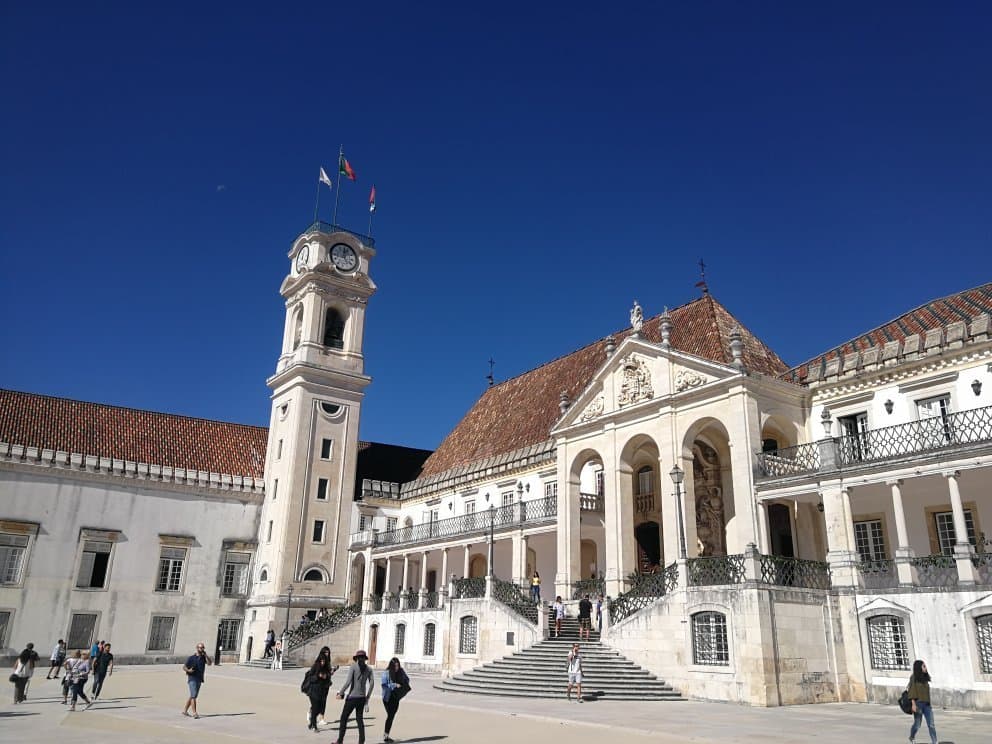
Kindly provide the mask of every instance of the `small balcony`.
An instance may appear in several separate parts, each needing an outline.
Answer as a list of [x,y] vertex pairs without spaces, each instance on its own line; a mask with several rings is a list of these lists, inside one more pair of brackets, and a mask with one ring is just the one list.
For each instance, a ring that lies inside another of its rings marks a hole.
[[828,470],[851,470],[874,464],[908,458],[962,451],[978,446],[992,444],[992,406],[950,413],[943,417],[920,420],[841,437],[830,438],[814,442],[757,454],[757,478],[761,480],[807,475]]

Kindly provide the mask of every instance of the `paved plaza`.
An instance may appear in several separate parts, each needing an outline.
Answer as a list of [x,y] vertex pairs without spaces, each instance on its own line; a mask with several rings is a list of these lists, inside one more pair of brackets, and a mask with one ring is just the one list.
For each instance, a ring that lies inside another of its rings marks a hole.
[[[609,703],[604,701],[579,704],[566,701],[483,697],[433,690],[434,676],[412,675],[412,692],[403,702],[391,733],[397,741],[479,744],[550,742],[577,744],[618,740],[655,743],[798,742],[906,742],[910,720],[894,706],[832,704],[767,709],[698,702]],[[0,739],[7,741],[46,742],[84,739],[102,742],[259,742],[330,741],[335,737],[331,729],[323,729],[317,737],[306,728],[307,699],[298,691],[303,670],[273,672],[227,665],[209,668],[200,699],[200,720],[180,716],[186,690],[185,677],[179,666],[121,666],[105,683],[104,698],[89,710],[70,713],[60,702],[59,683],[35,676],[24,704],[12,705],[12,689],[0,708]],[[940,742],[959,744],[987,744],[992,738],[992,714],[936,710]],[[377,695],[366,717],[368,744],[382,740],[384,713]],[[328,701],[328,718],[336,718],[342,704],[333,698]],[[345,742],[357,742],[357,732],[350,727]],[[340,683],[343,669],[334,677]]]

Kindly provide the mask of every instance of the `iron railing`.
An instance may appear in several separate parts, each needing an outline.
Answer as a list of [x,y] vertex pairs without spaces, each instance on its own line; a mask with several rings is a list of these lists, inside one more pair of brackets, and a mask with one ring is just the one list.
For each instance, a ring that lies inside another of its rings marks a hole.
[[899,580],[894,560],[882,559],[860,561],[858,567],[864,588],[871,590],[880,589],[895,588],[899,586]]
[[370,602],[370,612],[378,612],[382,611],[383,605],[383,595],[372,595]]
[[423,602],[420,609],[437,609],[439,606],[439,592],[435,591],[431,592],[426,592],[423,596]]
[[992,441],[992,406],[950,413],[940,417],[930,418],[872,430],[862,433],[841,437],[837,440],[840,465],[852,465],[911,455],[965,445]]
[[819,589],[829,589],[831,585],[830,569],[828,564],[824,562],[769,555],[759,555],[759,581],[763,583],[784,586]]
[[972,556],[972,562],[976,570],[976,575],[977,583],[987,585],[992,584],[992,553],[986,552],[978,553]]
[[375,243],[374,238],[368,236],[338,225],[317,220],[311,223],[304,232],[312,232],[317,231],[328,234],[336,232],[342,232],[350,234],[358,238],[364,244],[370,247],[374,247]]
[[958,578],[956,560],[950,556],[937,554],[923,557],[918,557],[911,559],[911,564],[916,568],[918,577],[917,586],[936,588],[952,588],[957,586]]
[[463,578],[453,580],[452,585],[452,599],[465,599],[484,598],[486,591],[486,578]]
[[286,647],[285,651],[295,650],[313,638],[331,631],[348,623],[357,618],[361,615],[361,603],[357,603],[339,609],[331,613],[315,619],[287,632],[285,637]]
[[[557,496],[549,496],[544,498],[518,502],[500,507],[387,531],[377,532],[372,537],[372,546],[388,546],[429,541],[445,538],[488,532],[492,523],[493,529],[537,523],[554,520],[557,515]],[[351,535],[351,544],[355,544],[361,532]]]
[[689,586],[708,586],[744,583],[745,574],[745,565],[744,556],[740,554],[734,555],[691,558],[687,561],[688,579]]
[[634,574],[629,577],[632,586],[626,593],[622,593],[615,598],[608,600],[609,616],[611,625],[619,622],[631,616],[654,603],[661,597],[677,588],[678,584],[678,575],[677,564],[673,563],[657,574]]
[[572,583],[572,600],[580,599],[587,594],[593,597],[600,595],[605,595],[605,579],[599,578],[592,578],[590,579],[583,579]]
[[519,586],[513,583],[504,581],[493,577],[492,582],[492,597],[503,604],[517,614],[536,625],[538,621],[538,607]]
[[764,477],[779,477],[802,474],[817,471],[820,467],[820,451],[818,443],[813,442],[766,452],[757,453],[757,461],[760,475]]

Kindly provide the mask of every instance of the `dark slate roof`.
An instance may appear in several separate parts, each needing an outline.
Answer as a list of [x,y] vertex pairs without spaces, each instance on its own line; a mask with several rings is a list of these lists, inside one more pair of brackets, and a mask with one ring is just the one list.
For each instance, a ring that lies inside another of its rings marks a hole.
[[267,428],[215,421],[0,389],[0,441],[32,447],[226,474],[262,478],[267,444]]
[[992,313],[992,282],[977,287],[933,300],[903,314],[898,317],[855,338],[788,370],[782,377],[788,381],[805,385],[810,375],[831,359],[875,347],[881,347],[892,341],[903,341],[908,336],[916,334],[923,336],[928,331],[959,321],[970,322],[974,317],[983,313]]
[[[547,440],[551,429],[560,416],[559,397],[563,390],[573,402],[585,388],[605,360],[605,340],[601,340],[488,389],[427,460],[419,477],[437,475],[458,466],[521,449]],[[742,325],[711,294],[669,311],[673,326],[670,341],[675,349],[727,365],[732,362],[729,334],[735,326],[740,328],[743,344],[743,361],[747,369],[773,376],[780,376],[787,367],[777,355]],[[641,336],[656,344],[661,340],[660,326],[661,314],[645,321]],[[631,332],[629,328],[614,335],[617,345]]]
[[394,445],[368,442],[359,442],[358,446],[355,491],[355,499],[361,498],[362,492],[362,483],[365,479],[395,483],[409,482],[417,477],[426,459],[431,455],[431,451]]

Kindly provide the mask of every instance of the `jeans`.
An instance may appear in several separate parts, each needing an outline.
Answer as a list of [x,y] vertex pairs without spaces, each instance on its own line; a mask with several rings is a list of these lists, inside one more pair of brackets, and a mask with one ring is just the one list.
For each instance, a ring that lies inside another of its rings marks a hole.
[[384,707],[387,713],[387,717],[384,726],[384,731],[385,735],[389,735],[394,718],[399,708],[400,700],[395,695],[395,690],[394,692],[387,701],[384,701]]
[[18,676],[14,682],[14,703],[20,703],[26,699],[26,686],[28,681],[28,677],[22,677]]
[[933,719],[933,712],[930,702],[916,700],[916,711],[913,715],[913,723],[910,732],[910,740],[915,739],[915,736],[921,726],[922,720],[924,717],[926,720],[932,744],[938,744],[937,734]]
[[98,672],[94,673],[94,680],[92,689],[92,693],[95,698],[99,697],[107,672],[103,670],[102,674]]
[[538,603],[541,601],[540,590],[540,585],[531,585],[531,600],[536,603]]
[[339,724],[338,742],[343,742],[348,719],[353,711],[355,712],[356,722],[359,735],[359,744],[364,744],[365,740],[365,730],[363,717],[366,701],[366,697],[348,697],[345,701]]
[[310,726],[316,728],[318,718],[323,719],[326,709],[327,691],[323,691],[322,693],[308,694],[310,702]]
[[87,679],[84,677],[72,683],[71,691],[72,690],[71,704],[74,708],[80,696],[88,705],[91,702],[84,692]]

